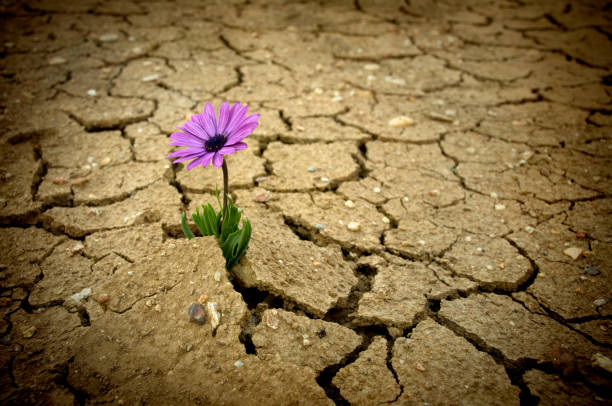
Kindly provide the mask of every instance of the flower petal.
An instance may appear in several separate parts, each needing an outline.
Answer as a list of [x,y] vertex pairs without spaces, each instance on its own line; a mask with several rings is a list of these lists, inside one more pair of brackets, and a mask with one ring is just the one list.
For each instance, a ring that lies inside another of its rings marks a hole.
[[234,152],[246,149],[248,145],[246,143],[242,142],[238,142],[238,143],[231,145],[227,145],[220,149],[219,152],[220,153],[224,155],[226,155],[234,153]]
[[216,120],[216,114],[214,109],[211,103],[207,103],[204,108],[204,112],[202,113],[203,117],[204,128],[211,137],[215,135],[217,127]]
[[184,124],[183,129],[185,131],[189,134],[197,137],[204,140],[208,139],[209,137],[207,133],[202,126],[198,123],[194,121],[189,121]]
[[241,127],[240,129],[231,134],[226,141],[226,145],[231,145],[235,144],[239,142],[247,136],[256,128],[258,124],[254,123],[249,125]]
[[231,135],[234,130],[239,127],[244,117],[248,110],[248,105],[241,106],[240,102],[233,105],[238,107],[236,111],[231,118],[227,125],[225,129],[225,133],[227,136]]
[[213,160],[213,165],[218,168],[222,166],[223,161],[223,157],[218,151],[214,153]]
[[200,156],[196,159],[195,159],[186,166],[186,170],[190,170],[201,164],[203,167],[207,166],[211,159],[213,155],[212,153],[207,153],[201,156]]
[[169,143],[169,145],[176,146],[181,146],[193,148],[200,148],[204,145],[204,141],[200,140],[201,141],[189,140],[180,140],[178,141],[174,141]]
[[225,102],[221,104],[219,111],[219,116],[217,129],[217,133],[219,134],[223,134],[229,118],[230,118],[229,113],[229,102]]
[[215,153],[206,153],[203,160],[201,162],[201,166],[204,168],[210,163],[212,158],[213,158],[214,154]]
[[205,153],[205,149],[203,148],[188,148],[184,149],[178,150],[166,156],[166,158],[170,158],[183,156],[190,155],[196,155],[200,154]]
[[173,165],[174,164],[190,160],[196,158],[197,158],[202,155],[200,154],[195,154],[191,155],[188,155],[177,159],[173,161]]

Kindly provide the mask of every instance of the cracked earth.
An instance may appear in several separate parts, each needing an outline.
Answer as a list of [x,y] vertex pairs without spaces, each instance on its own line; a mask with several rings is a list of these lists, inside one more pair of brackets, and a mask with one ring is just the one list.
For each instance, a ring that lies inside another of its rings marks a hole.
[[[376,405],[595,405],[612,403],[612,7],[605,0],[555,1],[484,0],[283,2],[251,1],[6,1],[0,7],[0,375],[2,404],[45,404]],[[179,224],[180,214],[213,201],[215,185],[222,185],[221,171],[210,167],[188,171],[167,161],[169,134],[210,101],[217,107],[224,100],[244,102],[261,115],[259,128],[247,139],[250,148],[228,157],[232,195],[254,227],[250,248],[230,275],[214,238],[184,239]],[[220,325],[189,323],[187,307],[195,301],[217,306]]]

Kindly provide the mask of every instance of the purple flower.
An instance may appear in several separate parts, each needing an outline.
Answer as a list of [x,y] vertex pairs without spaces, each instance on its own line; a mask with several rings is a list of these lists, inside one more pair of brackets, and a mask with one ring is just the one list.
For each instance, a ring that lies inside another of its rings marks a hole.
[[217,122],[216,113],[211,103],[207,103],[202,114],[193,115],[189,121],[185,123],[183,127],[176,127],[183,132],[175,132],[169,136],[173,140],[169,145],[188,147],[169,154],[166,158],[180,157],[172,162],[176,163],[192,160],[186,167],[188,171],[199,165],[206,167],[211,161],[215,167],[221,167],[223,162],[223,155],[228,155],[240,150],[247,148],[247,144],[241,141],[246,137],[258,126],[259,114],[246,115],[249,106],[236,103],[230,108],[229,103],[224,101],[219,108],[219,118]]

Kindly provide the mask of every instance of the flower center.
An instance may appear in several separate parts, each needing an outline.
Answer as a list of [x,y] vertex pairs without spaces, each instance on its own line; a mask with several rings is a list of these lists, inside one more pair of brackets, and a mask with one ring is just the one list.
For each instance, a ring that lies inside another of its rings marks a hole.
[[218,134],[205,141],[205,148],[207,152],[215,152],[222,148],[225,144],[226,138],[223,134]]

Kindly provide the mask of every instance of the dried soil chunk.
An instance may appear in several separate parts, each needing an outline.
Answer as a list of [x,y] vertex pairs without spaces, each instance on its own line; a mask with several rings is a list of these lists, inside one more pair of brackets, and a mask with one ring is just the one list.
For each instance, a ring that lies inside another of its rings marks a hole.
[[[173,72],[169,72],[163,79],[163,83],[172,89],[176,90],[194,99],[199,99],[202,93],[217,93],[228,89],[232,84],[236,84],[238,81],[237,73],[231,65],[226,61],[217,59],[211,55],[204,61],[196,62],[192,60],[178,60],[172,62]],[[207,78],[207,80],[200,80],[203,78]]]
[[82,131],[71,131],[41,138],[41,147],[43,159],[51,167],[82,168],[91,169],[101,165],[114,165],[128,162],[131,156],[129,140],[123,138],[119,131],[108,131],[89,133]]
[[34,148],[29,142],[12,146],[7,144],[0,145],[0,224],[33,223],[41,207],[40,202],[35,202],[33,194],[35,185],[42,169],[42,161],[35,157]]
[[87,130],[104,129],[123,127],[127,124],[145,119],[153,113],[155,105],[153,101],[134,98],[124,98],[102,97],[93,99],[75,99],[65,103],[64,108],[74,116],[78,122],[84,126]]
[[427,294],[434,289],[438,281],[433,271],[419,262],[403,261],[397,264],[392,264],[379,268],[370,291],[365,293],[359,301],[357,312],[357,317],[364,322],[373,322],[401,328],[405,328],[414,324],[420,314],[424,311],[427,304]]
[[74,195],[74,202],[76,205],[85,204],[95,205],[106,204],[125,198],[137,191],[165,178],[169,178],[171,172],[164,162],[152,163],[141,163],[131,162],[129,163],[95,170],[86,177],[87,181],[79,184],[75,184],[72,188]]
[[[551,167],[550,163],[534,165],[526,165],[502,171],[492,170],[491,165],[472,163],[458,164],[457,174],[462,177],[469,188],[488,195],[494,192],[504,199],[525,200],[525,195],[535,197],[548,202],[553,202],[565,199],[574,200],[590,198],[596,196],[597,192],[586,189],[575,183],[570,182],[563,176],[563,172],[560,166]],[[588,160],[583,163],[587,164]]]
[[612,243],[612,199],[608,198],[598,200],[582,202],[576,202],[566,221],[573,229],[586,231],[588,235],[603,242]]
[[[595,275],[587,273],[587,267],[592,267],[599,270],[609,269],[612,252],[611,245],[594,241],[591,244],[592,252],[586,239],[578,240],[574,232],[567,226],[561,223],[562,218],[554,218],[549,221],[538,225],[534,230],[522,231],[510,235],[510,239],[527,252],[535,262],[539,269],[536,279],[529,287],[527,291],[535,296],[540,303],[566,319],[589,317],[608,314],[612,311],[612,305],[609,300],[609,288],[606,282],[608,275],[604,273]],[[571,258],[567,253],[570,248],[581,254],[575,259]],[[605,299],[605,303],[601,305],[596,304],[598,299]]]
[[518,250],[502,238],[493,238],[476,235],[460,238],[444,256],[448,261],[448,266],[457,274],[477,281],[479,285],[488,290],[497,289],[508,291],[516,290],[518,286],[527,281],[532,274],[533,270],[527,258],[521,255]]
[[593,338],[597,341],[608,345],[612,344],[612,320],[601,319],[603,320],[596,320],[588,321],[580,323],[573,323],[572,326],[577,329],[589,336]]
[[[270,203],[272,207],[278,208],[292,223],[307,230],[312,233],[315,240],[334,241],[346,248],[364,251],[380,251],[382,247],[380,243],[380,238],[384,230],[389,229],[389,224],[382,221],[383,215],[377,211],[373,205],[362,200],[355,201],[355,207],[347,207],[344,200],[337,195],[329,193],[313,193],[312,197],[298,193],[284,194]],[[349,223],[358,223],[359,227],[355,229],[349,229]]]
[[257,351],[257,356],[263,360],[278,359],[299,366],[308,366],[318,373],[328,366],[339,362],[361,344],[362,338],[351,330],[334,323],[311,319],[304,316],[299,316],[281,309],[268,309],[263,314],[261,323],[254,329],[252,339]]
[[[531,313],[520,304],[513,301],[510,297],[493,294],[470,295],[468,298],[441,302],[440,316],[456,325],[470,337],[482,343],[499,350],[506,358],[515,361],[525,358],[534,359],[540,362],[551,361],[556,358],[556,353],[561,349],[570,349],[574,357],[582,359],[589,359],[595,353],[605,351],[595,346],[582,336],[545,316]],[[486,315],[486,317],[474,317],[475,314]],[[525,346],[525,341],[531,344]]]
[[523,378],[529,389],[532,395],[539,398],[539,405],[546,406],[553,406],[563,404],[582,406],[587,406],[600,403],[598,397],[579,381],[566,381],[558,376],[550,375],[538,370],[530,370],[525,373]]
[[69,313],[61,307],[44,308],[32,314],[19,310],[10,317],[13,325],[12,346],[23,346],[13,361],[11,371],[17,385],[22,388],[27,388],[42,394],[55,386],[54,382],[58,375],[58,369],[71,358],[71,349],[81,333],[79,328],[81,324],[78,315]]
[[164,227],[180,229],[180,215],[182,207],[179,194],[176,189],[164,182],[158,182],[134,194],[130,199],[106,206],[96,207],[79,206],[75,207],[54,207],[42,214],[43,223],[53,229],[75,237],[80,237],[94,232],[124,227],[149,222],[161,222]]
[[69,179],[75,175],[71,169],[63,168],[49,168],[43,180],[39,186],[36,195],[36,200],[49,205],[55,204],[60,205],[69,205],[73,195]]
[[564,32],[552,31],[533,31],[529,33],[529,37],[536,38],[538,42],[554,49],[560,49],[565,53],[586,62],[591,65],[602,67],[609,67],[612,63],[612,48],[606,35],[592,28],[586,28]]
[[326,144],[288,145],[276,142],[269,144],[264,154],[264,158],[272,162],[272,171],[274,175],[261,184],[268,189],[286,191],[303,191],[315,189],[326,189],[333,188],[341,182],[354,178],[359,171],[359,166],[353,157],[359,153],[354,143],[346,142],[341,142]]
[[134,226],[126,229],[121,229],[96,233],[88,235],[85,240],[85,247],[84,251],[87,256],[99,259],[111,253],[116,253],[131,261],[135,261],[139,258],[149,255],[159,250],[162,244],[164,234],[160,223]]
[[[249,144],[249,148],[245,151],[239,153],[224,156],[229,169],[229,189],[252,187],[255,179],[266,174],[264,166],[265,160],[255,154],[259,151],[259,144],[256,140],[247,138],[245,141]],[[223,184],[223,176],[221,170],[215,167],[211,164],[204,169],[197,167],[191,170],[186,170],[184,167],[177,175],[177,180],[186,191],[193,192],[201,192],[203,191],[214,192],[217,186],[221,191]]]
[[376,72],[374,80],[369,79],[367,74],[359,74],[361,63],[348,63],[342,74],[343,78],[357,87],[364,88],[378,92],[389,94],[414,95],[419,93],[437,90],[459,83],[461,79],[461,73],[456,70],[451,70],[445,66],[445,62],[430,55],[425,55],[406,60],[389,59],[380,63],[380,70]]
[[340,250],[335,246],[321,248],[311,242],[302,240],[293,234],[280,217],[249,209],[247,214],[253,223],[253,232],[249,247],[242,259],[232,270],[236,277],[247,287],[255,287],[270,291],[302,306],[308,311],[321,317],[340,300],[347,298],[353,286],[357,281],[352,271],[343,260]]
[[423,172],[432,172],[442,175],[443,179],[455,180],[457,179],[450,169],[455,165],[453,161],[442,154],[440,147],[436,144],[418,145],[414,145],[392,142],[373,141],[366,143],[367,155],[366,167],[375,171],[380,168],[389,167],[400,169],[412,169],[419,170]]
[[341,369],[332,380],[333,384],[340,389],[342,396],[353,405],[358,406],[378,405],[381,403],[387,403],[396,399],[401,390],[392,373],[387,366],[387,342],[385,338],[379,336],[375,338],[366,350],[360,353],[356,361]]
[[371,139],[371,136],[353,127],[341,125],[336,121],[330,118],[324,117],[319,117],[315,118],[296,118],[292,120],[292,131],[288,132],[284,131],[280,131],[280,140],[287,143],[325,142],[348,141],[352,141],[363,142]]
[[[68,377],[70,385],[88,393],[95,399],[120,399],[127,403],[191,403],[195,398],[211,404],[285,404],[291,401],[300,404],[331,404],[324,392],[316,383],[314,372],[309,368],[296,366],[274,359],[263,361],[253,355],[248,355],[239,339],[242,323],[247,314],[247,307],[228,279],[225,270],[225,261],[214,237],[167,242],[162,252],[138,263],[119,268],[100,288],[100,292],[109,296],[107,306],[110,311],[93,313],[91,325],[79,341]],[[220,316],[220,323],[214,335],[212,326],[207,322],[202,325],[190,322],[187,313],[187,306],[205,294],[210,302],[216,303]],[[193,385],[193,373],[196,369],[204,385]],[[221,271],[221,278],[215,279],[214,274]],[[146,385],[147,391],[142,391],[142,385]],[[94,346],[100,351],[91,351]]]
[[55,236],[42,229],[31,227],[26,229],[16,228],[4,228],[0,229],[0,252],[2,252],[2,262],[0,265],[0,273],[3,287],[10,287],[19,285],[24,286],[32,286],[41,273],[40,267],[37,265],[54,250],[52,249],[66,238],[65,237]]
[[130,125],[125,128],[125,135],[133,141],[134,160],[139,161],[157,161],[164,160],[171,151],[173,147],[168,145],[170,141],[166,135],[161,133],[159,129],[154,124],[144,122]]
[[54,247],[66,238],[61,236],[56,236],[40,228],[31,227],[29,228],[12,228],[0,228],[0,252],[2,252],[2,263],[6,265],[17,262],[39,262],[51,253]]
[[[491,356],[476,349],[468,341],[430,319],[426,319],[417,325],[409,338],[399,337],[394,344],[392,364],[403,390],[404,397],[410,400],[410,404],[446,404],[450,402],[459,404],[480,405],[519,405],[519,388],[512,385],[503,367],[495,362]],[[396,403],[404,404],[405,399],[401,399]]]
[[407,37],[391,34],[387,34],[379,36],[351,36],[332,33],[321,35],[321,40],[325,43],[325,47],[337,58],[370,60],[396,57],[415,56],[421,53]]
[[387,230],[384,234],[384,245],[392,252],[398,255],[407,256],[411,258],[432,258],[438,256],[452,245],[457,240],[457,236],[454,230],[436,225],[430,221],[425,219],[409,219],[401,219],[398,224],[398,228]]
[[97,281],[107,276],[94,274],[92,270],[93,261],[80,254],[83,244],[79,241],[69,240],[55,247],[52,254],[41,263],[40,266],[44,276],[42,280],[36,284],[29,297],[29,303],[34,306],[41,306],[53,302],[62,302],[67,299],[72,295],[79,292],[83,289],[90,288],[95,285]]
[[570,128],[584,125],[585,120],[588,116],[588,112],[559,104],[544,102],[536,102],[532,103],[510,104],[490,109],[486,118],[479,126],[479,133],[492,136],[512,142],[525,143],[531,146],[546,145],[558,145],[558,140],[547,137],[533,136],[537,130],[546,129],[560,130],[564,128]]

